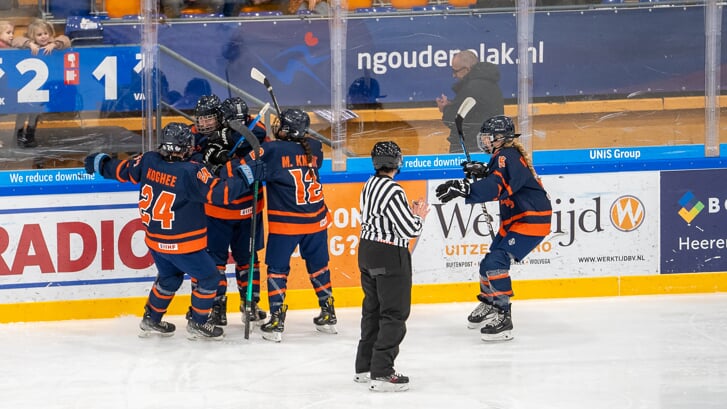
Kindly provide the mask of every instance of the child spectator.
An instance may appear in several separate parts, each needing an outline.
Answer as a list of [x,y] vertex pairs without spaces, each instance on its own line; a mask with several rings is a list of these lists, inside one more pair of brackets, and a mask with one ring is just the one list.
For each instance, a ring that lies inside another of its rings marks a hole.
[[48,55],[55,49],[61,50],[70,47],[71,43],[70,39],[64,35],[60,35],[56,36],[54,28],[52,24],[42,19],[36,19],[29,24],[27,29],[26,36],[19,37],[13,41],[13,45],[17,48],[29,48],[32,55],[37,55],[43,49],[43,55]]
[[[32,55],[38,55],[42,49],[44,55],[48,55],[54,50],[61,50],[70,47],[71,43],[70,39],[64,35],[56,36],[54,28],[52,24],[42,19],[35,19],[28,25],[26,35],[15,38],[12,42],[14,48],[26,48],[30,49]],[[36,112],[30,112],[32,113],[20,114],[16,117],[16,134],[18,146],[24,148],[32,148],[38,146],[35,137],[35,131],[38,121],[40,115]]]
[[11,22],[7,21],[0,21],[0,49],[7,48],[13,48],[14,30],[14,26]]

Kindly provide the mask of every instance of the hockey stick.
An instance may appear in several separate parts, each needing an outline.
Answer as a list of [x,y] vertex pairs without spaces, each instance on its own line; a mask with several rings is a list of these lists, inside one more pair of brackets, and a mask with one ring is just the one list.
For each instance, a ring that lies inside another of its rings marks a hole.
[[[242,135],[228,153],[228,157],[232,157],[243,141],[248,140],[244,136],[243,129],[247,130],[252,131],[257,124],[265,113],[269,108],[271,104],[266,103],[261,109],[257,115],[251,123],[245,128],[240,120],[233,120],[229,122],[229,126],[235,131]],[[259,149],[259,140],[257,146]],[[257,137],[253,139],[257,141]],[[252,145],[255,150],[255,148],[251,143],[251,147]]]
[[[271,85],[269,81],[265,75],[260,71],[256,68],[254,66],[251,70],[251,78],[260,83],[264,85],[268,91],[270,95],[277,113],[278,118],[280,117],[281,111]],[[311,129],[308,129],[308,133],[316,139],[323,143],[332,148],[333,146],[332,141],[319,133]],[[351,157],[356,156],[354,153],[347,149],[343,151],[345,155]]]
[[[253,184],[253,197],[249,246],[250,259],[249,259],[248,282],[247,286],[245,307],[243,312],[244,316],[244,338],[249,340],[250,330],[250,316],[252,312],[252,293],[255,256],[255,241],[257,229],[257,205],[258,199],[259,181],[255,180]],[[260,143],[250,129],[241,126],[237,131],[243,136],[239,140],[246,139],[251,146],[253,150],[252,156],[254,160],[259,160],[261,150]],[[254,126],[254,123],[250,125]]]
[[277,113],[277,116],[280,117],[281,111],[274,93],[272,86],[266,76],[260,71],[256,68],[254,66],[251,70],[251,78],[260,83],[264,85],[268,91],[270,95]]
[[[466,157],[467,162],[471,162],[471,158],[466,146],[465,139],[462,126],[464,119],[476,103],[475,99],[471,97],[467,97],[462,103],[459,108],[455,119],[455,123],[462,147]],[[482,203],[481,206],[483,213],[485,217],[491,239],[494,241],[495,237],[494,231],[491,223],[493,219],[487,210],[486,203]]]
[[464,118],[475,105],[476,103],[475,99],[471,97],[467,97],[462,103],[459,108],[456,115],[455,122],[456,127],[464,153],[465,153],[467,161],[470,162],[471,160],[470,155],[466,147],[465,140],[462,127]]

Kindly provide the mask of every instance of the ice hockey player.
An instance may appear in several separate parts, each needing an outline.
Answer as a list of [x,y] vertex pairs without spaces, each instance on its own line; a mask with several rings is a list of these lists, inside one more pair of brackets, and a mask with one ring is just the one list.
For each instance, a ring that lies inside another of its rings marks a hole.
[[510,117],[498,115],[484,121],[477,138],[479,149],[492,155],[488,165],[477,162],[464,162],[465,174],[474,178],[474,183],[467,178],[447,181],[436,188],[436,195],[444,204],[458,197],[464,197],[467,204],[480,204],[490,201],[499,201],[500,228],[480,266],[480,292],[477,298],[481,301],[468,318],[468,327],[472,329],[480,328],[482,341],[500,341],[512,339],[512,325],[510,297],[514,296],[509,272],[512,260],[521,261],[550,233],[552,210],[550,200],[523,146],[515,140],[520,135],[515,133],[514,123]]
[[157,277],[150,291],[141,323],[141,336],[157,335],[168,336],[173,335],[175,328],[174,324],[161,320],[169,305],[183,281],[185,273],[198,281],[191,294],[191,305],[188,315],[187,331],[190,339],[222,339],[224,330],[209,322],[214,297],[217,291],[218,273],[214,262],[207,252],[207,229],[204,214],[204,204],[210,201],[214,203],[224,203],[247,192],[253,181],[264,177],[265,165],[257,161],[240,164],[236,170],[236,177],[223,181],[210,173],[203,164],[189,160],[194,148],[194,138],[187,125],[173,122],[164,127],[158,151],[150,151],[127,160],[113,159],[106,153],[97,153],[87,156],[84,163],[86,172],[122,182],[129,182],[139,185],[139,212],[146,231],[145,241],[153,258],[158,271]]

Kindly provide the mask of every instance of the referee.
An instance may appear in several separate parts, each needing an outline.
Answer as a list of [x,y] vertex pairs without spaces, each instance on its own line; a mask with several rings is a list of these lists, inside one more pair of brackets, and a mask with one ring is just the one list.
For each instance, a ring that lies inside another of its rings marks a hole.
[[365,184],[360,195],[361,237],[358,255],[358,262],[361,273],[361,283],[364,294],[361,323],[361,337],[358,346],[355,364],[356,373],[354,380],[361,383],[368,382],[370,391],[408,391],[409,378],[394,371],[394,362],[406,332],[406,321],[410,313],[412,280],[411,255],[408,248],[409,240],[421,234],[424,220],[429,211],[429,206],[422,198],[409,204],[406,194],[400,185],[392,180],[402,165],[401,150],[395,142],[387,141],[375,143],[371,153],[373,165],[376,172]]

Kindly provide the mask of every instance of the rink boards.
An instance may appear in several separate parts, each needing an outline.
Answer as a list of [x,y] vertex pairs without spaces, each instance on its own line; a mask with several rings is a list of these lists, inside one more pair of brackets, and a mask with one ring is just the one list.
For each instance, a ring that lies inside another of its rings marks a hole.
[[[542,178],[554,208],[551,233],[526,259],[511,269],[517,299],[727,291],[727,192],[727,169],[718,169],[544,174]],[[39,171],[18,171],[0,178],[6,196],[0,211],[0,322],[110,317],[127,314],[139,314],[155,275],[152,261],[143,242],[143,228],[138,218],[136,186],[94,179],[74,169]],[[399,178],[410,199],[426,198],[432,206],[421,237],[412,243],[415,303],[471,301],[477,292],[479,262],[487,252],[490,239],[480,206],[469,206],[457,200],[442,206],[432,192],[446,178],[459,177],[455,172],[439,172],[439,178],[428,179],[424,167],[416,172],[412,162]],[[367,174],[363,172],[356,176],[330,176],[325,188],[326,201],[334,218],[329,230],[330,266],[337,306],[359,306],[362,297],[356,261],[359,229],[358,196]],[[295,253],[289,282],[288,301],[292,309],[317,307],[301,258]],[[188,305],[189,287],[185,282],[169,312],[182,314]],[[230,310],[234,311],[239,303],[231,263],[228,267]],[[497,229],[497,204],[488,203],[488,211],[496,217],[493,228]],[[64,184],[47,183],[51,179],[64,180]]]

